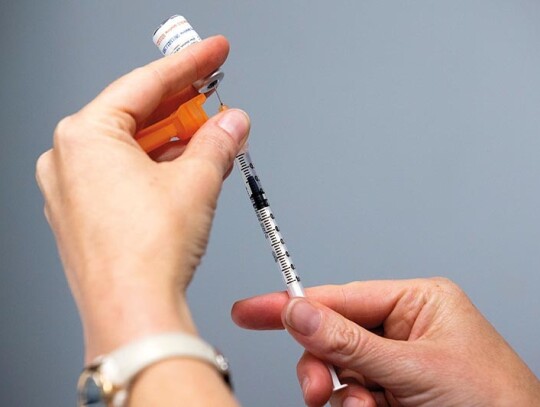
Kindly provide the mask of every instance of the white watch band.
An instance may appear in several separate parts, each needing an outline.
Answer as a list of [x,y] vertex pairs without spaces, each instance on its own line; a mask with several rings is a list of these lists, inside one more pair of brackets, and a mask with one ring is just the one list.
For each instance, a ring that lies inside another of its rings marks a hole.
[[227,371],[227,364],[223,357],[214,350],[214,348],[199,338],[181,333],[166,333],[143,338],[128,344],[106,355],[97,358],[93,365],[100,364],[99,371],[118,391],[114,394],[112,402],[114,407],[120,407],[124,405],[127,399],[129,384],[136,375],[145,368],[161,360],[176,357],[184,357],[203,360],[219,370],[222,374]]

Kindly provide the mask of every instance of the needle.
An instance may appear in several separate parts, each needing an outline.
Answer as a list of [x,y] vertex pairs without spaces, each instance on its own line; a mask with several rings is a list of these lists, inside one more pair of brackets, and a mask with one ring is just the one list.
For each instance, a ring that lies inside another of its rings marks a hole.
[[219,111],[221,112],[227,109],[229,107],[223,103],[217,90],[217,87],[215,90],[215,93],[218,99],[220,104]]

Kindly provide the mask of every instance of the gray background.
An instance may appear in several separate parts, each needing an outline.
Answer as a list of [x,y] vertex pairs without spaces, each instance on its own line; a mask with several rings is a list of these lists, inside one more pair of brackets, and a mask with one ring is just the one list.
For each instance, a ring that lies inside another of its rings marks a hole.
[[[82,339],[78,317],[58,260],[54,241],[42,214],[42,199],[34,181],[34,160],[51,145],[51,133],[58,119],[80,108],[114,78],[159,56],[150,39],[154,27],[171,14],[183,13],[202,36],[223,32],[233,44],[221,93],[226,102],[250,111],[253,123],[250,150],[302,278],[309,285],[371,279],[444,275],[459,283],[488,318],[535,371],[540,374],[539,322],[540,209],[540,3],[536,1],[339,1],[234,1],[34,1],[1,2],[1,29],[0,266],[0,406],[73,406],[74,387],[82,362]],[[232,363],[238,397],[245,406],[300,406],[302,401],[295,374],[295,363],[302,350],[283,332],[246,332],[236,327],[229,318],[230,306],[239,298],[284,288],[246,196],[238,173],[233,173],[224,187],[208,251],[189,294],[202,335],[227,353]]]

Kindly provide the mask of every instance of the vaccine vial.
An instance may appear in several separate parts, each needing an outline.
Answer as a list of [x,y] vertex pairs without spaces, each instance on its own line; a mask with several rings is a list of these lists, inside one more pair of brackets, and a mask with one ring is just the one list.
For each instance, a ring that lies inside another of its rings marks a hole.
[[[202,41],[200,37],[187,20],[183,16],[177,15],[173,15],[159,26],[155,31],[153,35],[153,41],[163,55],[167,56],[176,53],[193,44]],[[196,81],[193,85],[198,92],[206,94],[215,89],[224,77],[224,73],[219,69],[206,78]]]

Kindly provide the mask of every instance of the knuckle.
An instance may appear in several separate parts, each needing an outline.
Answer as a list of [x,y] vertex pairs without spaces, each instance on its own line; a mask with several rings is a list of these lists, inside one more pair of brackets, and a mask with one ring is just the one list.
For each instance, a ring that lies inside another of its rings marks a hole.
[[303,354],[300,358],[297,364],[297,374],[299,378],[303,377],[305,374],[309,369],[309,367],[313,360],[313,356],[306,351],[305,350]]
[[454,283],[449,278],[442,276],[436,276],[429,279],[430,282],[440,285],[454,285]]
[[205,134],[203,141],[209,143],[211,147],[223,154],[229,159],[233,159],[233,144],[231,138],[226,134],[224,130],[219,128],[217,129],[213,129]]
[[137,124],[132,115],[127,112],[116,109],[108,109],[104,107],[85,115],[88,123],[94,127],[94,128],[99,129],[108,136],[124,141],[130,141],[134,142],[132,136],[135,132]]
[[306,370],[305,362],[301,357],[296,366],[296,371],[298,379],[301,380],[304,375]]
[[[221,168],[213,161],[202,157],[191,157],[183,161],[182,172],[187,178],[194,180],[198,180],[198,182],[205,185],[206,192],[213,190],[219,190],[220,187],[223,181],[223,176]],[[174,166],[171,166],[171,171],[175,171]]]
[[47,173],[50,166],[51,152],[51,150],[48,150],[40,155],[36,161],[35,170],[36,179],[46,174]]
[[57,124],[55,130],[55,134],[58,133],[64,133],[69,129],[72,124],[73,120],[73,116],[69,115],[61,119]]
[[115,91],[122,88],[130,83],[130,80],[136,78],[138,82],[143,83],[149,79],[148,77],[153,75],[153,70],[151,64],[146,66],[140,66],[133,69],[125,75],[121,76],[115,80],[107,86],[106,90],[110,90]]
[[43,208],[43,213],[46,220],[51,226],[53,222],[52,219],[51,210],[49,206],[46,203]]
[[461,291],[461,290],[458,285],[454,283],[451,279],[447,278],[447,277],[438,276],[436,277],[430,278],[429,281],[434,288],[443,291],[450,292],[457,291]]
[[159,84],[161,88],[161,92],[164,94],[168,91],[167,86],[167,81],[165,80],[163,75],[161,71],[154,65],[148,65],[150,66],[140,68],[138,69],[141,69],[140,74],[144,74],[148,73],[150,75],[155,78],[155,79]]
[[355,356],[358,352],[358,350],[361,346],[362,336],[359,330],[352,327],[348,324],[341,324],[331,331],[331,341],[334,352],[344,357],[349,359]]
[[462,299],[466,298],[466,295],[462,289],[458,285],[448,278],[439,276],[428,279],[429,287],[430,291],[448,299],[453,298],[458,299]]
[[218,161],[216,163],[220,165],[222,171],[221,175],[222,177],[233,161],[235,156],[236,151],[231,138],[227,136],[223,130],[213,128],[215,129],[210,129],[199,136],[197,141],[199,146],[202,150],[211,151]]
[[48,189],[49,181],[54,175],[52,169],[52,150],[48,150],[40,155],[36,161],[35,168],[35,179],[38,186],[44,195]]
[[109,88],[114,90],[121,89],[127,86],[132,86],[131,84],[135,82],[146,84],[151,84],[159,87],[159,92],[164,95],[170,91],[166,77],[160,68],[161,63],[159,60],[144,66],[136,67],[127,74],[119,78],[111,84],[110,83]]
[[129,113],[103,106],[87,106],[75,114],[66,117],[59,121],[54,131],[53,142],[54,147],[58,149],[79,147],[91,142],[92,136],[99,135],[106,135],[111,138],[130,143],[135,143],[132,135],[135,131],[136,127],[136,123],[134,118]]
[[65,117],[58,122],[54,131],[53,140],[53,144],[56,146],[63,144],[67,139],[72,138],[75,133],[74,130],[76,127],[75,121],[76,121],[75,117],[72,115]]

